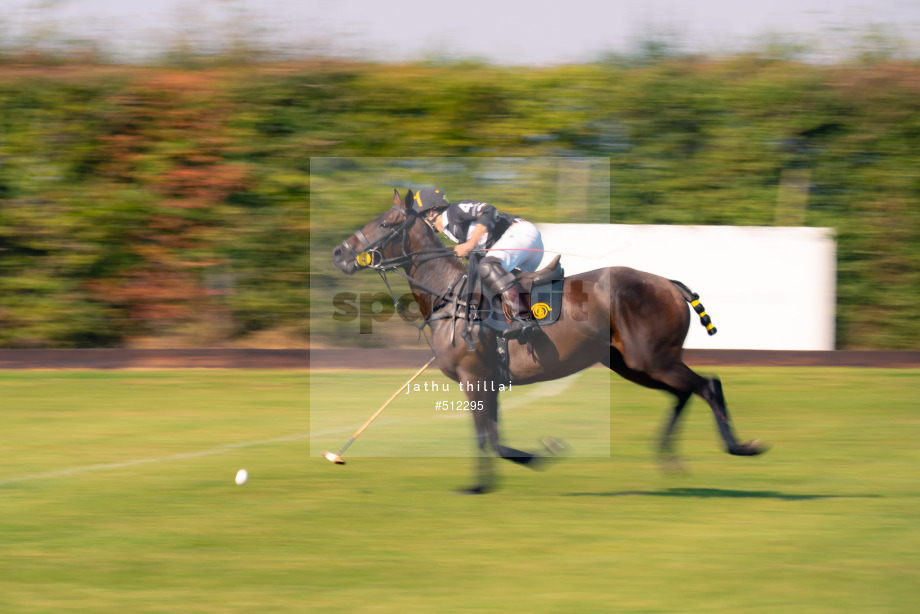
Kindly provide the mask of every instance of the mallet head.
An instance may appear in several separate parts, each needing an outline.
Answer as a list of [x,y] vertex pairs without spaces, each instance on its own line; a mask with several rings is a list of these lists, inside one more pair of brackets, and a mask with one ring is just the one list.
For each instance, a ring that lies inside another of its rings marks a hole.
[[333,453],[329,451],[323,451],[323,457],[333,463],[338,464],[345,464],[345,461],[337,454]]

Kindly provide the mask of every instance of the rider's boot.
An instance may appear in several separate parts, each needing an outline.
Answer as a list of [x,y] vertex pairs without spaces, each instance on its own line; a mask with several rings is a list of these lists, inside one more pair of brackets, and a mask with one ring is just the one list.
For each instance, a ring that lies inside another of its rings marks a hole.
[[502,300],[509,323],[508,328],[504,331],[503,336],[508,339],[515,339],[527,335],[536,330],[537,326],[532,317],[530,308],[519,283],[514,282],[512,286],[505,290],[501,295]]
[[505,269],[497,258],[487,257],[479,263],[479,272],[484,282],[496,295],[500,295],[509,325],[503,336],[510,339],[517,338],[535,329],[536,325],[531,316],[530,309],[521,287],[513,275]]

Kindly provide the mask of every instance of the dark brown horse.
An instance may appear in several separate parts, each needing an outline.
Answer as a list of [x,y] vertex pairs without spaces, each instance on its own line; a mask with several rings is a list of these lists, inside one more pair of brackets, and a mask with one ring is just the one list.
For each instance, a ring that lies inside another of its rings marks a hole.
[[401,269],[407,277],[422,315],[430,326],[438,366],[446,376],[461,384],[469,400],[484,408],[473,412],[480,456],[479,480],[470,492],[484,492],[494,484],[489,447],[501,457],[531,467],[547,456],[506,447],[500,442],[498,422],[498,384],[525,384],[561,378],[600,362],[628,380],[647,387],[671,392],[677,400],[660,439],[660,452],[673,455],[673,436],[683,408],[694,393],[708,402],[728,453],[747,457],[765,452],[767,447],[759,441],[740,443],[734,434],[719,379],[701,377],[682,362],[682,347],[689,327],[690,315],[687,303],[691,298],[685,286],[652,274],[624,267],[603,268],[565,278],[560,320],[523,339],[508,341],[506,369],[499,360],[497,333],[486,325],[470,324],[452,313],[466,267],[446,248],[429,225],[411,209],[412,191],[402,200],[394,190],[394,207],[384,212],[333,250],[333,263],[348,275],[362,268],[385,270]]

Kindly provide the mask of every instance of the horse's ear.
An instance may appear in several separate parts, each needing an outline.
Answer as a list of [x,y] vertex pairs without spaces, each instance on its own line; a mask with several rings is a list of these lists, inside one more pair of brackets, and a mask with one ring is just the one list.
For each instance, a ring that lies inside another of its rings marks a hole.
[[414,198],[413,190],[412,192],[411,188],[407,193],[405,199],[404,205],[407,211],[411,209]]
[[400,206],[402,205],[402,201],[400,196],[398,192],[398,190],[394,189],[393,201],[395,206]]

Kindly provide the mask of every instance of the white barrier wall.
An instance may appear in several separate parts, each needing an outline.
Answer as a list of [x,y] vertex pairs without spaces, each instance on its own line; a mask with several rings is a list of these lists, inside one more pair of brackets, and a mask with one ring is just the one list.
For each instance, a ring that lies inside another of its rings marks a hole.
[[563,252],[562,263],[567,275],[607,266],[627,266],[681,281],[697,293],[719,332],[709,337],[694,312],[685,347],[711,349],[834,350],[836,273],[836,246],[833,230],[825,228],[568,224],[538,224],[544,238],[545,264],[554,254],[549,251]]

